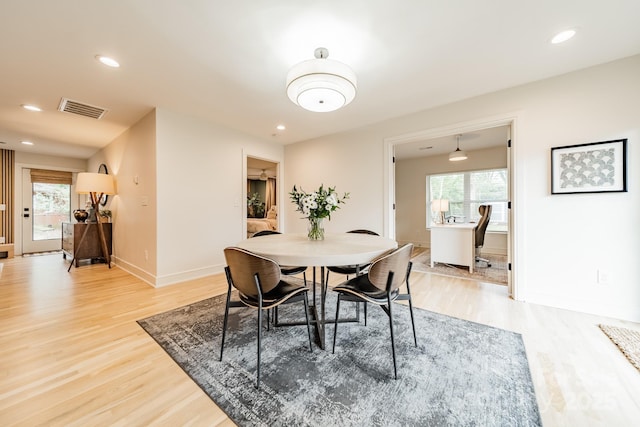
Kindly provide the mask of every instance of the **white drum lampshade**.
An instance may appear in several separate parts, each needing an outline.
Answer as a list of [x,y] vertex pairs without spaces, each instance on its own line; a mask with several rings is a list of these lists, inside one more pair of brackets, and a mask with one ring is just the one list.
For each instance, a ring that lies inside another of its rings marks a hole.
[[315,59],[304,61],[294,66],[287,75],[287,94],[291,101],[307,110],[315,112],[327,112],[334,111],[348,104],[355,98],[357,87],[356,75],[350,67],[340,62],[328,59],[328,49],[318,47],[315,51]]

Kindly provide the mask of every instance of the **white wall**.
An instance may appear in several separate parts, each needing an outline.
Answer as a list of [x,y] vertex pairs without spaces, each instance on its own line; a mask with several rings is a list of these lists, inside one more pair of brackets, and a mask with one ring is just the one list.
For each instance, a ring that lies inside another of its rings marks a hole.
[[246,209],[246,154],[279,162],[284,161],[284,148],[279,144],[262,140],[210,123],[163,109],[157,109],[157,232],[158,244],[156,285],[161,286],[211,274],[222,272],[225,264],[223,249],[245,238],[244,234]]
[[[505,146],[476,150],[465,148],[469,158],[462,162],[449,162],[448,155],[423,157],[395,161],[396,238],[400,244],[411,242],[420,247],[430,247],[430,232],[426,227],[426,175],[474,170],[507,168],[507,154],[506,141]],[[482,252],[504,255],[507,253],[507,233],[490,233],[486,234]]]
[[[350,193],[350,199],[339,209],[333,213],[330,221],[324,221],[325,232],[343,232],[353,229],[365,228],[383,234],[382,198],[383,181],[382,176],[383,152],[379,134],[365,130],[354,132],[347,132],[324,139],[303,143],[299,143],[285,146],[286,166],[284,180],[287,194],[295,184],[308,192],[317,190],[321,184],[332,187],[341,195],[346,192]],[[286,199],[282,211],[284,215],[286,232],[306,232],[307,223],[296,210],[290,199]]]
[[246,154],[282,163],[284,150],[281,145],[251,137],[230,129],[163,109],[155,109],[89,160],[91,170],[96,169],[100,163],[105,163],[116,178],[118,194],[110,199],[108,207],[113,211],[114,245],[114,259],[117,265],[155,286],[162,286],[222,272],[225,264],[223,249],[244,239],[243,223],[246,206],[246,168],[244,164]]
[[[498,117],[515,117],[513,133],[514,199],[515,220],[514,277],[518,299],[640,322],[640,224],[640,197],[637,187],[638,178],[635,172],[640,166],[639,136],[640,132],[640,55],[522,86],[482,96],[373,125],[359,130],[295,144],[284,148],[287,164],[285,179],[288,188],[295,183],[310,188],[323,182],[353,194],[346,207],[336,213],[330,228],[341,230],[359,226],[381,230],[384,224],[384,139],[409,133],[473,122],[494,120]],[[609,140],[628,137],[628,171],[629,193],[550,195],[550,147]],[[291,229],[304,230],[290,203],[285,218]],[[607,285],[597,283],[597,269],[607,270],[613,277]]]
[[[154,285],[157,272],[157,222],[156,185],[157,174],[155,158],[156,154],[156,112],[152,111],[120,135],[110,144],[89,160],[89,170],[96,172],[100,163],[106,163],[110,174],[114,174],[116,181],[117,195],[110,197],[106,208],[112,210],[113,234],[113,261],[120,267]],[[145,207],[142,203],[143,198],[149,201]]]

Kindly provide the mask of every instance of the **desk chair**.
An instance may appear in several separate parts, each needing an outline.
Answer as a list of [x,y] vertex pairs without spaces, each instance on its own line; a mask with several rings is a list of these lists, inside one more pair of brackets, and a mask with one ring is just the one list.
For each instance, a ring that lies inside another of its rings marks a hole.
[[492,205],[480,205],[479,207],[480,219],[479,219],[475,229],[475,262],[481,262],[486,263],[487,267],[492,267],[488,259],[480,257],[480,250],[483,246],[487,227],[489,223],[492,210]]

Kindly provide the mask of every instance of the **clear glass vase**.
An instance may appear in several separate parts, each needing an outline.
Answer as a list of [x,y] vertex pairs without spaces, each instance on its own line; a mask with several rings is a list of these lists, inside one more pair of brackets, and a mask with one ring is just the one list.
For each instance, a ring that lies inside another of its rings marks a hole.
[[320,240],[324,240],[323,218],[308,218],[309,221],[308,226],[308,239],[315,241]]

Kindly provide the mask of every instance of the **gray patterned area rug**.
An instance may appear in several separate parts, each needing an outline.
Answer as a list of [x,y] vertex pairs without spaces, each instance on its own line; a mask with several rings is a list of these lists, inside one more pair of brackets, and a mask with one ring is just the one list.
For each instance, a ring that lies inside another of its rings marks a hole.
[[[271,327],[263,333],[260,389],[255,389],[256,369],[256,334],[257,312],[253,309],[231,308],[223,361],[219,362],[219,355],[225,296],[219,296],[137,321],[236,424],[244,426],[540,426],[541,422],[522,337],[516,333],[414,308],[419,347],[414,346],[408,307],[394,303],[394,325],[398,363],[398,379],[394,381],[388,318],[379,307],[369,307],[368,323],[340,323],[335,354],[314,345],[313,353],[309,351],[306,326]],[[280,321],[304,319],[303,304],[294,303],[280,308]],[[329,290],[327,310],[331,319],[335,310],[335,298]],[[348,316],[354,303],[342,303],[341,316]],[[327,341],[331,343],[333,327],[327,326]]]

